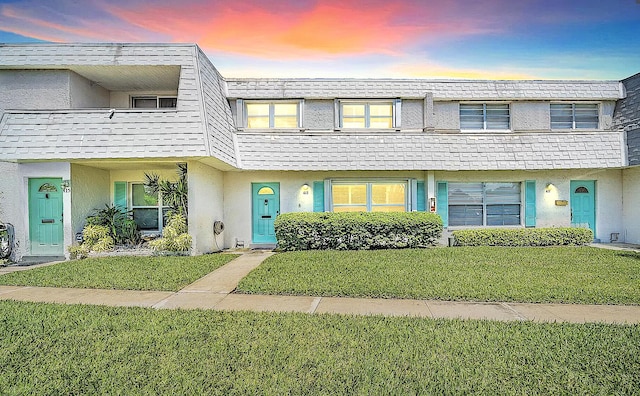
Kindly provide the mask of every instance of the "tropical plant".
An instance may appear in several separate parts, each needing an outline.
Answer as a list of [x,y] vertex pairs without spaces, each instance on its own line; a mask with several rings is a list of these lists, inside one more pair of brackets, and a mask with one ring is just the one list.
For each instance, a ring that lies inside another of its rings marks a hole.
[[192,242],[192,237],[187,232],[186,217],[182,214],[174,212],[167,215],[167,224],[163,229],[162,236],[163,237],[149,242],[150,247],[157,252],[187,253],[191,248]]
[[163,204],[170,207],[170,212],[175,212],[184,216],[186,221],[188,213],[188,193],[187,170],[187,164],[181,163],[177,165],[178,180],[172,181],[165,179],[161,179],[160,176],[154,173],[149,174],[145,172],[145,180],[144,185],[148,192],[154,194],[159,194],[162,198]]
[[131,217],[131,213],[117,206],[107,204],[104,209],[97,210],[93,215],[87,218],[87,225],[94,225],[105,226],[109,230],[109,234],[113,240],[115,244],[125,244],[136,245],[141,242],[141,237],[136,223]]

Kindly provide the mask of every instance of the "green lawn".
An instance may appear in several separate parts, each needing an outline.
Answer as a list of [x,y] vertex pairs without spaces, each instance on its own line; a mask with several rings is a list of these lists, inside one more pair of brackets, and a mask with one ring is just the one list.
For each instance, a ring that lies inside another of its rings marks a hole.
[[146,257],[108,257],[69,261],[45,267],[37,268],[31,270],[11,273],[0,276],[0,285],[16,285],[62,287],[139,290],[177,291],[219,267],[239,256],[228,254],[216,254],[192,257],[170,256]]
[[282,253],[272,256],[240,282],[238,292],[247,293],[398,298],[487,301],[549,302],[603,304],[640,304],[640,254],[586,247],[527,248],[475,247],[410,250],[342,251],[311,251]]
[[640,325],[570,324],[539,324],[531,322],[510,322],[293,314],[168,310],[26,303],[0,301],[0,394],[210,394],[214,395],[245,394],[367,394],[637,394],[640,381]]

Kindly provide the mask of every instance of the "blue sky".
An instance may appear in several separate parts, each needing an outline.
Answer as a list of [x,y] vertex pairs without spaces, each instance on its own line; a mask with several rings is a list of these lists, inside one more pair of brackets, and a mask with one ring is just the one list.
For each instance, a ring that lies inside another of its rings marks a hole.
[[0,0],[0,42],[50,41],[55,42],[194,42],[200,45],[223,75],[230,77],[350,77],[531,79],[621,79],[640,72],[640,0],[535,1],[531,0],[452,0],[446,1],[406,0],[382,1],[288,0],[282,1],[244,0]]

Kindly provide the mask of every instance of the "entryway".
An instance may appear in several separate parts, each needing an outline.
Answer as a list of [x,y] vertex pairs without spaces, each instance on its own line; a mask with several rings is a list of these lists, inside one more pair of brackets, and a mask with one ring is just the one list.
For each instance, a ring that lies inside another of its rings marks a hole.
[[276,182],[269,183],[252,183],[252,244],[276,244],[276,239],[274,225],[274,221],[280,210],[279,189],[280,185]]
[[594,238],[596,238],[595,231],[595,181],[591,180],[572,180],[570,183],[571,194],[570,198],[571,212],[571,227],[588,227],[594,232]]
[[29,207],[29,229],[30,251],[31,255],[36,256],[62,256],[64,252],[63,209],[63,198],[61,184],[63,179],[57,178],[31,178],[28,183]]

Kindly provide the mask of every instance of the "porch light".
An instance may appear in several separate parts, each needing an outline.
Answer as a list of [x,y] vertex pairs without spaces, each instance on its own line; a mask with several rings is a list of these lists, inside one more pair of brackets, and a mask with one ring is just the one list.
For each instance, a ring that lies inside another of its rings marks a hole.
[[555,188],[555,185],[551,183],[548,183],[545,188],[545,192],[548,193],[550,193],[552,188]]
[[304,195],[308,195],[309,194],[310,186],[306,183],[302,185],[302,192]]

